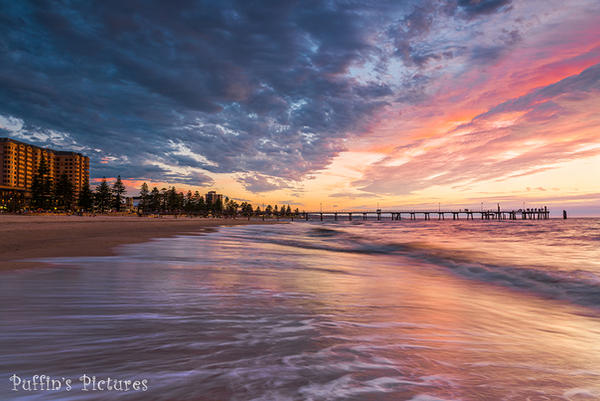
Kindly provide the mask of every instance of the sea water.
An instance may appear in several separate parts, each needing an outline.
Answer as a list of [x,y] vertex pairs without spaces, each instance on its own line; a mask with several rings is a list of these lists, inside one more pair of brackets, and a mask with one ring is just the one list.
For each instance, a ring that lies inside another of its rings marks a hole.
[[[0,273],[0,400],[60,400],[67,399],[138,400],[585,400],[600,399],[600,219],[535,221],[335,221],[228,227],[120,247],[116,257],[50,259],[53,266]],[[13,376],[26,381],[35,375],[71,381],[71,389],[54,390],[15,390]],[[86,388],[82,375],[99,380],[146,380],[147,389],[123,391]]]

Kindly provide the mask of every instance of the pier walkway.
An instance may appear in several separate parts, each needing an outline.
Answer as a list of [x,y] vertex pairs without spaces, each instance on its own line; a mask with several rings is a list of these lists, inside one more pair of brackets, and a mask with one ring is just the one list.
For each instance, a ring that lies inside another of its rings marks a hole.
[[439,210],[435,211],[427,210],[404,210],[390,211],[386,210],[366,211],[334,211],[302,212],[294,218],[299,219],[307,220],[342,219],[347,220],[360,219],[365,220],[374,219],[379,220],[383,219],[400,220],[406,219],[411,220],[432,220],[432,218],[438,220],[446,220],[446,218],[454,220],[473,220],[476,218],[482,220],[548,220],[550,213],[547,207],[541,208],[510,210],[488,210],[476,211],[467,209],[457,210]]

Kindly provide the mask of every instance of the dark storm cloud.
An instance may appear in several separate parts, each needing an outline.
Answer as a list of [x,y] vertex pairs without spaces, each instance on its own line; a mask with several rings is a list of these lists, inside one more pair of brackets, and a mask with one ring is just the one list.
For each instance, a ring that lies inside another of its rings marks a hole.
[[390,27],[388,34],[394,39],[395,53],[398,56],[408,65],[412,65],[423,66],[428,60],[437,56],[420,47],[418,43],[415,39],[421,38],[429,32],[434,20],[434,17],[441,4],[432,2],[425,2],[415,7],[412,12]]
[[[422,69],[431,61],[441,61],[445,59],[450,59],[465,52],[466,48],[462,46],[449,44],[433,49],[427,45],[426,37],[430,32],[437,20],[449,17],[469,20],[497,12],[504,12],[511,9],[511,0],[460,0],[443,2],[435,1],[423,1],[418,3],[402,18],[390,25],[387,33],[393,40],[396,56],[401,58],[406,66]],[[479,46],[470,50],[472,61],[476,63],[487,63],[497,59],[520,40],[519,32],[515,30],[510,32],[504,32],[498,43],[491,46]]]
[[511,6],[512,0],[458,0],[458,4],[460,8],[469,18],[473,18],[480,15],[491,14],[500,11],[505,11],[509,10]]
[[[400,14],[402,33],[397,41],[398,51],[418,66],[435,56],[415,50],[412,42],[429,29],[433,12],[451,15],[458,5],[450,3],[378,1],[374,2],[266,1],[177,1],[172,2],[148,1],[57,2],[1,1],[3,13],[0,17],[0,116],[13,117],[24,122],[17,136],[35,138],[32,132],[62,132],[71,142],[57,141],[51,136],[37,138],[39,144],[80,149],[91,156],[93,176],[116,176],[177,180],[181,182],[210,183],[209,177],[180,170],[176,168],[199,168],[214,172],[252,172],[242,180],[248,189],[259,191],[284,183],[261,179],[266,176],[292,180],[324,167],[344,147],[342,139],[369,126],[373,114],[399,95],[382,82],[361,82],[347,73],[350,66],[370,61],[385,63],[385,56],[371,35]],[[483,14],[507,6],[498,2],[460,3],[461,11],[469,15]]]

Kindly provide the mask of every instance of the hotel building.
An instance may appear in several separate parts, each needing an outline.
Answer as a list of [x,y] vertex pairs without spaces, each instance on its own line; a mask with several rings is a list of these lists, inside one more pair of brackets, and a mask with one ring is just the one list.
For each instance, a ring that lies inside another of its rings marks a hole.
[[16,196],[22,200],[29,197],[33,178],[38,171],[40,160],[44,159],[49,171],[48,176],[55,182],[65,173],[73,185],[74,196],[76,200],[84,184],[89,178],[89,158],[78,153],[43,148],[8,138],[0,138],[0,203],[5,203],[10,199]]
[[223,195],[221,194],[217,194],[216,191],[209,191],[205,196],[206,205],[207,204],[214,204],[220,201],[222,204],[223,200]]

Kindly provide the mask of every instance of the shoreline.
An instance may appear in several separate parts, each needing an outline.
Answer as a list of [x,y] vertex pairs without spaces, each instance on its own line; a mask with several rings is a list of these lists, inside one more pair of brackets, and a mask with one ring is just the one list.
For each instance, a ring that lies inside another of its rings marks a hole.
[[26,268],[40,267],[45,264],[39,262],[23,261],[25,259],[37,259],[57,257],[100,256],[113,256],[118,245],[146,242],[154,238],[163,238],[224,226],[255,224],[272,224],[283,223],[278,221],[247,220],[246,218],[226,219],[191,217],[174,218],[171,216],[160,218],[129,216],[54,216],[50,215],[38,216],[0,215],[0,272]]

